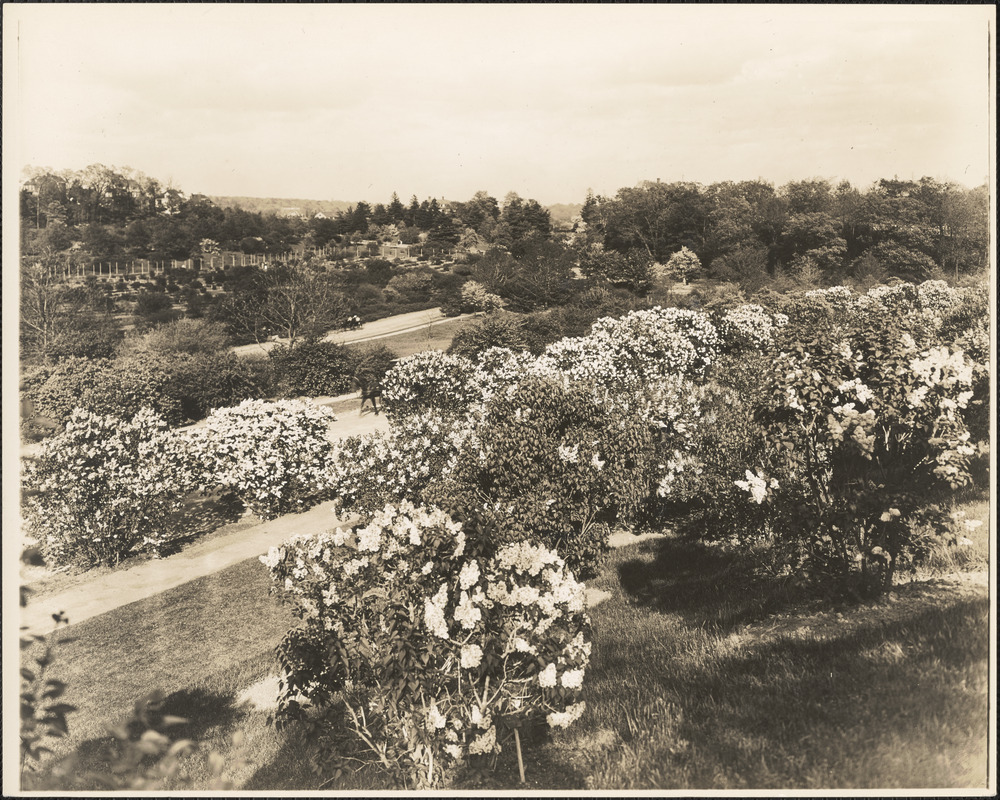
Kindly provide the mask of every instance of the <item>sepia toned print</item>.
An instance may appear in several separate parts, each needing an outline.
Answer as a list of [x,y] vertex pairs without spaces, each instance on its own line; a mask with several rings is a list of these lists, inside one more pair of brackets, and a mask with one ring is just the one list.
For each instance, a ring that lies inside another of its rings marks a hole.
[[255,793],[717,794],[993,795],[996,789],[994,501],[996,228],[994,16],[984,6],[556,4],[88,4],[9,4],[4,7],[4,434],[4,795]]

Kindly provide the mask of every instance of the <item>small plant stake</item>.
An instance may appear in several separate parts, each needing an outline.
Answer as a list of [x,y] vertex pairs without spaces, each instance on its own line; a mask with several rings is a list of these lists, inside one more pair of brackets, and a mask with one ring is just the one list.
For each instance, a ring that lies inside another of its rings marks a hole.
[[523,764],[521,746],[518,728],[515,727],[514,731],[517,756],[520,778],[520,783],[524,785],[525,781],[524,765]]

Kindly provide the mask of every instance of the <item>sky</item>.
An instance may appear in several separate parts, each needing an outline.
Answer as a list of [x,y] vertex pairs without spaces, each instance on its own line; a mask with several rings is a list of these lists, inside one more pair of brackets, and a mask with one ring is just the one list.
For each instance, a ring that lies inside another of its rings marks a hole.
[[588,189],[605,196],[644,180],[711,182],[762,178],[776,184],[810,178],[847,179],[862,189],[881,177],[917,178],[926,175],[972,187],[986,182],[992,168],[989,44],[994,17],[991,6],[779,5],[473,5],[5,4],[4,92],[14,92],[14,116],[3,118],[17,164],[75,170],[94,163],[135,169],[188,193],[383,202],[393,194],[465,200],[481,189],[502,199],[509,190],[546,204],[583,202]]

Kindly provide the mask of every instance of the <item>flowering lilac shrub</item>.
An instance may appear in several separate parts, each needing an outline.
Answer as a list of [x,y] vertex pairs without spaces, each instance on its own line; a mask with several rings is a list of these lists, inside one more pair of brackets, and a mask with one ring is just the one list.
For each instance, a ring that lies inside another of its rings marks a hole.
[[465,358],[435,350],[428,350],[399,360],[395,366],[387,372],[382,381],[382,401],[389,417],[399,417],[431,410],[452,414],[464,414],[470,406],[479,400],[479,392],[472,381],[473,364]]
[[534,376],[592,382],[599,391],[629,394],[639,393],[648,385],[671,375],[682,375],[696,379],[701,378],[715,357],[718,346],[718,335],[709,318],[702,313],[680,309],[657,307],[646,311],[634,311],[620,318],[603,318],[594,323],[588,336],[563,339],[548,346],[529,371]]
[[855,304],[856,298],[852,290],[846,286],[840,285],[836,286],[811,290],[805,292],[804,297],[810,299],[821,299],[839,311],[847,311]]
[[204,491],[220,488],[235,494],[249,510],[265,519],[300,508],[321,494],[327,487],[327,468],[333,449],[329,427],[337,418],[326,408],[306,401],[294,400],[275,401],[247,400],[237,406],[214,411],[201,426],[186,431],[183,438],[191,464],[198,465],[198,480]]
[[38,458],[27,461],[23,477],[25,492],[24,511],[28,534],[37,540],[46,562],[53,566],[116,564],[127,555],[160,547],[168,538],[164,521],[178,506],[191,481],[176,436],[167,431],[164,419],[147,408],[127,420],[77,409],[72,413],[64,431],[44,442]]
[[703,488],[704,461],[697,447],[703,435],[703,409],[706,396],[706,389],[680,377],[664,380],[650,387],[644,399],[648,406],[643,413],[650,423],[654,434],[654,485],[652,492],[655,497],[672,503],[688,501],[696,497]]
[[939,319],[951,312],[961,301],[961,296],[959,292],[948,285],[945,281],[937,280],[929,280],[917,285],[918,301],[921,312]]
[[649,404],[625,397],[595,398],[592,385],[582,382],[564,383],[543,378],[527,378],[510,391],[497,394],[486,408],[484,417],[445,479],[426,488],[424,500],[451,511],[477,512],[493,522],[503,541],[535,541],[557,551],[577,574],[588,575],[606,546],[607,526],[616,522],[629,523],[639,516],[650,493],[654,454],[654,434],[647,416]]
[[635,311],[619,318],[604,318],[595,322],[590,335],[604,343],[611,350],[621,373],[633,372],[641,379],[650,380],[668,375],[682,375],[696,379],[702,377],[714,359],[718,346],[718,334],[709,317],[703,313],[684,309],[656,307],[646,311]]
[[974,452],[962,413],[972,396],[973,363],[961,352],[945,347],[922,348],[891,319],[880,324],[862,325],[846,339],[825,338],[808,345],[796,344],[780,356],[771,377],[770,397],[759,412],[765,428],[766,450],[759,465],[752,465],[741,485],[748,502],[767,507],[767,521],[777,536],[800,543],[800,566],[834,572],[849,579],[858,577],[864,590],[878,593],[889,586],[898,564],[919,561],[923,553],[908,531],[929,504],[969,481],[969,458]]
[[775,343],[775,332],[789,323],[787,316],[781,313],[773,314],[756,304],[743,304],[726,310],[715,316],[714,322],[718,333],[720,349],[725,352],[739,352],[749,350],[766,351],[772,348]]
[[474,530],[467,531],[443,512],[404,503],[379,510],[353,529],[292,538],[260,559],[269,569],[277,591],[292,600],[302,624],[288,634],[278,649],[284,672],[278,719],[294,718],[302,712],[301,697],[320,708],[342,700],[346,719],[360,740],[411,789],[440,785],[458,764],[498,752],[515,728],[543,718],[551,727],[567,727],[585,710],[580,694],[591,648],[583,587],[556,554],[541,546],[524,542],[493,547]]
[[498,295],[488,292],[483,285],[475,281],[467,281],[462,287],[460,294],[461,298],[462,310],[466,312],[484,312],[489,313],[501,310],[505,304],[503,299]]
[[340,508],[372,511],[403,500],[419,502],[425,487],[450,473],[461,449],[473,435],[474,419],[470,417],[453,417],[431,412],[392,420],[390,431],[350,437],[334,445],[328,469],[327,484]]
[[529,366],[528,375],[532,377],[560,381],[565,385],[574,382],[586,382],[606,390],[615,387],[622,389],[634,388],[628,376],[621,376],[612,351],[605,343],[595,338],[588,337],[566,337],[547,346],[543,354]]
[[472,380],[479,392],[481,403],[486,403],[498,392],[508,390],[528,375],[536,359],[526,351],[517,352],[503,347],[492,347],[480,353],[476,358]]

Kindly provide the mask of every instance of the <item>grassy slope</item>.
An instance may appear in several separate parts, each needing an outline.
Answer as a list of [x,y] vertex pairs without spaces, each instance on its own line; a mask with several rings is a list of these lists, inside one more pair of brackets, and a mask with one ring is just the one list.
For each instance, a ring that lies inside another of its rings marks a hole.
[[[612,553],[595,585],[611,593],[611,599],[593,610],[594,652],[586,683],[587,711],[579,724],[544,741],[525,742],[528,787],[534,789],[755,789],[968,787],[985,785],[989,608],[983,586],[937,581],[904,584],[878,602],[863,606],[829,606],[751,584],[737,565],[716,554],[695,551],[669,539],[635,545]],[[157,686],[169,693],[165,711],[193,719],[174,734],[194,737],[226,757],[230,776],[246,789],[279,791],[318,788],[328,778],[311,773],[306,744],[293,729],[279,732],[266,723],[267,712],[235,704],[239,693],[275,668],[271,650],[294,620],[268,593],[266,570],[255,559],[72,628],[78,640],[57,649],[55,675],[70,683],[67,700],[81,707],[70,719],[71,739],[85,766],[99,766],[102,723],[120,720],[133,700]],[[519,784],[512,746],[500,755],[496,773],[482,780],[462,779],[463,788],[516,789]],[[391,789],[376,769],[370,768],[325,783],[327,789]],[[186,768],[197,789],[209,776],[203,753],[192,757]],[[234,733],[241,730],[246,742],[238,752],[230,744]]]

